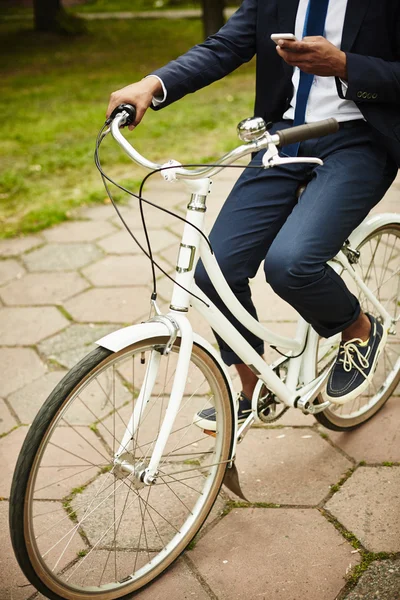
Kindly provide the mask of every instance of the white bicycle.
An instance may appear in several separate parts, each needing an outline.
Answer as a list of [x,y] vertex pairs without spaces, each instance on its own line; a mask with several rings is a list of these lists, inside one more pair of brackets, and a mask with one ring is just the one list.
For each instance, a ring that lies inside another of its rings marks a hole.
[[[368,217],[352,234],[331,264],[358,296],[363,308],[380,318],[389,337],[370,386],[360,397],[344,405],[332,404],[324,398],[324,386],[337,351],[339,336],[323,341],[303,319],[299,318],[294,339],[273,333],[252,318],[235,298],[221,272],[204,233],[204,219],[211,176],[233,161],[264,148],[263,165],[269,169],[283,160],[321,162],[316,159],[281,159],[276,147],[329,133],[338,126],[333,120],[269,135],[262,119],[242,121],[239,128],[243,144],[220,159],[216,165],[190,170],[172,161],[166,165],[157,165],[142,157],[123,136],[119,128],[133,116],[129,106],[119,111],[100,139],[109,132],[132,159],[144,167],[161,170],[166,179],[183,181],[191,193],[176,268],[175,282],[168,314],[161,314],[153,296],[154,317],[145,322],[121,329],[97,341],[98,347],[72,369],[49,396],[31,426],[16,466],[10,501],[11,536],[16,557],[28,580],[50,600],[111,600],[130,597],[161,574],[182,553],[203,525],[218,495],[226,473],[235,474],[234,462],[237,445],[255,421],[275,422],[289,406],[314,416],[327,427],[341,431],[353,429],[371,418],[386,403],[400,380],[400,341],[397,327],[399,308],[400,214],[381,214]],[[214,347],[194,332],[186,315],[191,305],[260,378],[252,399],[252,413],[241,426],[237,426],[235,398],[229,372]],[[269,366],[264,361],[194,283],[194,270],[199,256],[218,293],[234,316],[256,335],[286,354]],[[216,412],[216,433],[205,432],[196,425],[196,413],[212,405]]]

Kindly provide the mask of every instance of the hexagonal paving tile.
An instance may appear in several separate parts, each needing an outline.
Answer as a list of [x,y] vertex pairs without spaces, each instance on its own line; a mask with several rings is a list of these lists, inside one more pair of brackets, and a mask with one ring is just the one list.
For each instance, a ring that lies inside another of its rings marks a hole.
[[271,503],[299,505],[314,505],[321,501],[330,491],[330,486],[338,481],[346,470],[353,465],[337,452],[316,433],[307,429],[285,429],[253,429],[247,434],[243,443],[238,447],[236,463],[242,488],[246,497],[252,502],[257,501]]
[[84,243],[66,244],[49,244],[24,256],[23,259],[29,271],[65,271],[77,269],[97,260],[101,257],[101,252],[94,244]]
[[[184,484],[173,484],[171,480],[168,485],[161,485],[162,477],[160,477],[160,485],[152,487],[150,497],[146,489],[141,489],[141,497],[143,502],[138,504],[138,496],[132,485],[128,487],[123,479],[117,481],[112,473],[104,473],[73,498],[71,505],[79,517],[83,516],[84,509],[88,504],[92,506],[92,511],[85,519],[84,530],[91,544],[95,545],[102,536],[102,545],[106,547],[112,547],[114,538],[114,529],[107,526],[113,522],[114,510],[120,517],[117,544],[119,548],[128,550],[134,547],[144,551],[148,548],[154,551],[161,551],[168,539],[170,541],[187,516],[190,509],[199,498],[196,483],[197,479],[192,479],[190,485]],[[221,498],[217,498],[210,515],[214,519],[221,514],[225,504]],[[149,506],[144,517],[144,526],[141,515],[147,501]],[[174,466],[172,472],[183,472],[184,464],[181,469]],[[116,480],[115,492],[111,494],[111,486]],[[163,474],[168,471],[170,467],[163,465]],[[192,467],[187,466],[191,477],[193,473]],[[145,535],[142,529],[146,529]],[[183,477],[178,475],[178,479]]]
[[359,558],[351,552],[352,548],[317,510],[285,509],[235,509],[224,518],[205,536],[200,540],[188,555],[217,597],[221,600],[243,600],[243,598],[285,600],[296,600],[306,598],[310,600],[334,600],[345,583],[344,577],[347,569],[357,564]]
[[26,348],[0,348],[0,379],[2,382],[2,394],[5,396],[38,378],[46,372],[46,368],[37,355],[33,350]]
[[42,459],[43,468],[39,470],[36,480],[35,491],[35,499],[44,499],[53,500],[62,499],[73,491],[86,485],[96,477],[102,469],[110,465],[111,458],[107,451],[94,432],[87,427],[81,426],[68,426],[68,421],[60,424],[52,434],[50,442],[46,447]]
[[78,273],[72,272],[66,272],[62,273],[29,273],[17,281],[13,281],[0,289],[0,295],[6,305],[37,305],[60,304],[68,298],[86,289],[89,285],[86,281],[82,279]]
[[39,410],[51,392],[66,373],[66,371],[51,371],[13,393],[7,398],[10,404],[22,423],[27,424],[31,423]]
[[38,347],[41,352],[49,358],[54,359],[61,365],[66,367],[71,368],[80,360],[91,351],[96,348],[95,341],[116,330],[116,325],[98,325],[90,324],[86,325],[80,324],[72,324],[62,332],[39,343]]
[[25,274],[25,270],[16,260],[12,259],[5,260],[0,260],[0,285],[1,285],[15,279],[20,278]]
[[144,318],[147,318],[150,310],[150,295],[148,289],[141,287],[119,287],[110,288],[93,289],[83,293],[68,301],[64,306],[77,322],[94,322],[129,323],[137,322]]
[[396,600],[400,599],[400,560],[385,560],[381,561],[376,561],[371,564],[362,576],[354,589],[346,596],[346,600]]
[[124,286],[143,285],[151,282],[151,272],[149,260],[144,256],[136,256],[133,260],[133,256],[109,256],[82,270],[84,274],[94,286]]
[[[140,254],[142,252],[125,229],[98,242],[98,244],[107,254]],[[178,245],[179,239],[167,230],[149,230],[149,236],[152,252],[157,253],[174,244]],[[144,247],[146,243],[142,229],[138,230],[134,229],[133,233],[135,236]]]
[[167,598],[173,598],[173,600],[209,600],[210,596],[201,586],[200,582],[191,572],[185,562],[181,559],[160,578],[159,578],[149,587],[136,596],[137,600],[164,600]]
[[69,242],[88,242],[93,241],[111,234],[117,230],[115,228],[111,223],[99,221],[70,221],[43,231],[43,234],[48,242],[64,243]]
[[24,237],[16,238],[0,240],[0,257],[17,256],[43,243],[43,239],[38,236],[26,236]]
[[[93,220],[96,221],[105,221],[110,219],[115,216],[115,211],[111,204],[110,205],[109,200],[107,204],[81,208],[76,211],[76,216],[80,218]],[[106,198],[106,191],[105,196]]]
[[17,421],[11,413],[7,405],[4,400],[0,398],[0,435],[10,431],[14,427],[17,425]]
[[400,467],[360,467],[345,483],[337,493],[326,503],[326,508],[349,530],[355,535],[368,550],[375,552],[385,551],[390,552],[400,552],[400,523],[399,519],[400,493]]
[[392,397],[381,410],[379,413],[361,427],[353,431],[345,433],[335,432],[324,429],[324,430],[334,442],[337,445],[349,455],[358,461],[364,460],[373,463],[387,461],[400,462],[400,433],[398,425],[400,417],[400,402],[398,397]]
[[50,358],[55,360],[61,365],[70,369],[79,361],[97,347],[94,342],[98,340],[116,329],[116,325],[95,325],[91,323],[88,325],[82,325],[75,323],[63,331],[39,343],[38,347],[41,353]]
[[51,335],[67,326],[68,322],[55,307],[51,307],[33,308],[29,307],[19,308],[4,308],[0,313],[0,338],[3,345],[17,346],[18,345],[31,345]]

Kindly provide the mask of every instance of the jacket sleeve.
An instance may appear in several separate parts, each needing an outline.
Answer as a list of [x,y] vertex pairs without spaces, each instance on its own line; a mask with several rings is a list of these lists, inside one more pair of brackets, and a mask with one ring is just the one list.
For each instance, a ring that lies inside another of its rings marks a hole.
[[183,55],[152,73],[161,79],[165,86],[167,93],[167,99],[153,108],[157,109],[163,108],[187,94],[192,93],[222,78],[253,57],[256,51],[256,28],[258,0],[244,0],[241,6],[228,21],[216,34],[209,37],[202,43],[195,46]]
[[385,103],[400,104],[400,61],[390,62],[379,58],[360,55],[361,54],[347,53],[348,86],[346,94],[341,93],[341,86],[338,86],[338,91],[340,96],[348,100],[352,100],[358,103]]

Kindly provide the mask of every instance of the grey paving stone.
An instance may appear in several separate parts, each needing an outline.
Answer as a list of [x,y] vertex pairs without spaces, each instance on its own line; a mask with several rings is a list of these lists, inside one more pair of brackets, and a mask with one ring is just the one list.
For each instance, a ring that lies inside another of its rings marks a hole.
[[[102,539],[102,546],[112,547],[115,532],[112,528],[108,529],[108,524],[112,522],[114,511],[121,516],[117,544],[120,549],[128,550],[133,547],[146,551],[147,547],[155,551],[161,551],[167,541],[171,540],[179,527],[183,525],[191,509],[199,498],[201,489],[196,484],[197,479],[192,479],[189,486],[185,484],[158,485],[153,487],[148,502],[151,507],[150,514],[144,517],[144,527],[141,514],[144,509],[148,491],[141,490],[142,503],[138,503],[136,491],[126,486],[122,480],[117,482],[114,493],[110,494],[110,487],[115,480],[114,475],[106,472],[85,488],[81,493],[76,495],[71,504],[80,519],[83,515],[84,507],[88,504],[94,507],[94,501],[99,506],[99,510],[93,510],[85,519],[84,531],[93,546],[104,535]],[[220,515],[224,507],[224,503],[219,497],[211,510],[214,518]],[[169,472],[173,473],[182,472],[184,465],[175,466],[163,465],[163,473]],[[192,467],[187,466],[191,477],[193,473]],[[147,534],[142,533],[145,527]],[[177,475],[178,480],[183,475]]]
[[84,274],[94,286],[102,287],[111,286],[134,286],[148,284],[151,280],[152,275],[149,260],[144,256],[137,256],[133,257],[129,256],[108,256],[101,260],[87,267],[83,271]]
[[[145,206],[146,224],[152,229],[163,229],[174,224],[179,220],[174,216],[150,206]],[[121,212],[126,222],[131,229],[137,229],[141,222],[139,212],[137,207],[133,208],[127,206],[122,208]],[[124,228],[118,216],[116,215],[110,220],[114,225],[122,229]],[[174,212],[178,212],[167,206],[165,208]],[[162,206],[164,205],[162,201],[158,203]],[[177,213],[181,216],[185,216],[181,213]]]
[[19,307],[17,308],[3,308],[0,313],[0,339],[2,344],[11,346],[26,345],[32,345],[66,327],[69,323],[55,307]]
[[249,501],[297,505],[316,505],[330,492],[330,486],[338,481],[351,464],[316,433],[307,429],[285,429],[253,429],[249,431],[243,443],[238,447],[236,463],[243,491]]
[[14,555],[10,538],[8,521],[9,501],[0,501],[0,529],[1,533],[0,556],[0,598],[3,600],[26,600],[36,591],[26,579],[19,567]]
[[354,534],[369,551],[376,552],[400,552],[400,525],[399,514],[400,492],[400,467],[360,467],[331,499],[326,503],[326,508],[349,530]]
[[0,438],[0,455],[2,474],[0,481],[0,498],[8,498],[9,496],[11,483],[16,462],[23,442],[28,431],[28,427],[21,426],[2,438]]
[[72,272],[66,272],[62,273],[29,273],[17,281],[13,281],[0,289],[0,295],[6,305],[37,305],[60,304],[66,299],[86,289],[89,285],[78,273]]
[[400,560],[385,560],[373,562],[362,576],[354,589],[346,596],[346,600],[400,600]]
[[385,461],[400,462],[400,433],[398,425],[400,417],[400,403],[398,397],[392,397],[382,409],[379,413],[361,427],[351,432],[343,433],[324,430],[334,442],[336,444],[349,455],[358,461],[364,460],[371,463],[383,462]]
[[188,555],[217,597],[221,600],[242,600],[246,598],[265,600],[301,600],[334,600],[345,583],[344,577],[347,570],[357,564],[360,558],[352,553],[352,548],[317,510],[283,509],[235,509],[224,518],[205,536],[200,540]]
[[47,373],[43,376],[11,394],[8,398],[10,404],[22,423],[27,424],[31,423],[44,402],[55,387],[67,371],[52,371]]
[[29,271],[65,271],[77,269],[97,260],[101,257],[102,253],[94,244],[82,243],[66,244],[49,244],[24,256],[23,259]]
[[54,359],[60,364],[68,368],[72,368],[77,362],[96,347],[94,342],[115,330],[115,325],[73,324],[66,329],[58,334],[40,342],[38,346],[40,352],[49,358]]
[[47,444],[42,461],[44,467],[40,469],[37,475],[35,489],[35,499],[61,500],[75,490],[87,484],[97,476],[102,468],[110,465],[111,459],[108,453],[94,432],[87,427],[81,426],[67,427],[68,420],[65,420],[57,426],[56,430],[52,433],[51,444]]
[[24,237],[16,238],[0,240],[0,257],[17,256],[43,243],[43,239],[38,236],[28,236]]
[[11,413],[3,399],[0,398],[0,435],[8,432],[17,425],[17,421]]
[[99,221],[75,221],[73,222],[67,222],[52,228],[48,229],[43,232],[45,239],[49,242],[63,243],[70,242],[88,242],[93,241],[111,234],[117,230],[111,224],[111,223]]
[[103,323],[107,322],[114,323],[129,323],[140,322],[143,318],[147,319],[149,314],[150,306],[150,295],[148,289],[141,287],[111,287],[109,288],[100,288],[92,289],[82,293],[66,302],[65,306],[68,311],[76,321],[83,322]]
[[2,394],[6,396],[43,375],[47,370],[45,366],[41,361],[36,353],[32,349],[24,348],[0,348],[0,380],[2,383]]
[[0,285],[12,280],[20,278],[25,274],[25,270],[21,264],[15,259],[0,260]]
[[164,600],[169,597],[175,600],[209,600],[210,596],[202,587],[199,581],[191,572],[183,560],[179,560],[174,566],[158,579],[150,586],[136,596],[137,600]]
[[[110,203],[107,203],[103,205],[93,206],[88,208],[84,208],[77,210],[75,214],[76,216],[84,219],[88,219],[96,221],[105,221],[110,219],[115,216],[115,211]],[[106,198],[106,191],[105,196]]]
[[[131,237],[126,230],[122,230],[112,235],[107,237],[98,242],[98,244],[107,254],[141,254],[142,252]],[[174,244],[178,245],[179,239],[167,230],[149,230],[149,237],[153,254],[154,253],[159,253],[164,249]],[[142,229],[134,229],[133,233],[140,243],[146,248],[147,248],[144,234]]]

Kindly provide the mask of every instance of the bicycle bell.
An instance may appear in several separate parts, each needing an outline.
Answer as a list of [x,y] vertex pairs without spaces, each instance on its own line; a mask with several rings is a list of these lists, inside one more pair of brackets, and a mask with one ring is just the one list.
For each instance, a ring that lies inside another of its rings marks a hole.
[[238,136],[241,140],[245,142],[249,142],[254,141],[260,139],[264,135],[267,130],[266,124],[263,118],[259,117],[252,117],[241,121],[237,127]]

